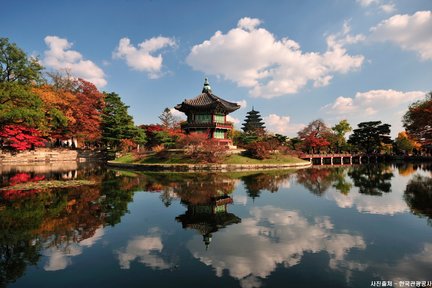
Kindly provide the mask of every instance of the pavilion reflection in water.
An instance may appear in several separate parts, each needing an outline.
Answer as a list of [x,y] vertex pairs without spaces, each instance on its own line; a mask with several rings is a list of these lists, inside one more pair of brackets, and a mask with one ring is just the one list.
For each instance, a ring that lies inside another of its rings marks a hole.
[[233,203],[233,199],[226,194],[209,197],[205,203],[195,203],[193,204],[187,201],[183,201],[181,202],[187,205],[187,211],[183,214],[176,217],[177,221],[182,223],[182,227],[185,229],[189,228],[197,230],[203,237],[203,241],[207,250],[212,239],[212,233],[213,233],[232,224],[237,224],[241,222],[241,219],[234,214],[228,212],[227,205]]

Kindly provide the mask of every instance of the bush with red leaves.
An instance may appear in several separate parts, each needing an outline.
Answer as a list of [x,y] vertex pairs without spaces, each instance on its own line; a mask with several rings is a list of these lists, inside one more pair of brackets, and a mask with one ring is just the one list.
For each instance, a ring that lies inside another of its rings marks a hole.
[[10,125],[6,125],[0,128],[0,137],[3,141],[3,145],[11,148],[15,150],[21,151],[36,147],[44,146],[44,140],[41,136],[41,132],[36,129],[27,127],[22,125],[17,125],[14,124]]

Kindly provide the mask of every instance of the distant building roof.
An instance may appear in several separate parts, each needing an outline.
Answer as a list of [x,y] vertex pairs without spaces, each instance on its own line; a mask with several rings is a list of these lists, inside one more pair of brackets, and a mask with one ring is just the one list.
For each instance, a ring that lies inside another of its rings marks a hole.
[[185,99],[182,103],[175,106],[175,110],[176,109],[182,112],[186,112],[192,110],[213,110],[218,108],[230,113],[240,108],[240,106],[236,103],[230,102],[223,99],[213,94],[210,86],[206,77],[203,89],[201,94],[200,94],[194,98],[190,99]]

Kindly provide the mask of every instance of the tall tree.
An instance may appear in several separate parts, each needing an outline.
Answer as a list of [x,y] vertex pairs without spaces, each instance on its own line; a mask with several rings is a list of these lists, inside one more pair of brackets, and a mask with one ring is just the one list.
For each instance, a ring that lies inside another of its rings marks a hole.
[[344,119],[331,128],[334,131],[335,137],[333,137],[332,146],[334,146],[334,150],[337,152],[340,152],[341,148],[345,146],[346,146],[345,134],[351,131],[352,131],[352,127],[346,119]]
[[56,139],[65,139],[66,137],[67,127],[70,122],[75,122],[72,116],[71,117],[76,98],[70,91],[60,90],[51,85],[44,84],[39,86],[33,87],[32,90],[43,102],[44,122],[44,134],[53,140]]
[[332,134],[331,129],[327,127],[325,123],[321,119],[317,119],[308,124],[305,128],[298,132],[298,137],[302,142],[304,149],[309,153],[312,149],[312,153],[320,152],[322,148],[330,145],[330,142],[328,140]]
[[163,112],[159,117],[159,118],[161,121],[161,125],[166,129],[176,128],[175,127],[177,121],[176,117],[174,117],[169,108],[165,108]]
[[41,73],[42,67],[38,62],[37,58],[28,58],[25,52],[18,47],[15,43],[10,43],[8,38],[0,38],[0,82],[16,82],[22,84],[29,84],[36,81],[37,82],[42,79]]
[[384,124],[380,121],[371,121],[369,122],[362,122],[358,124],[358,128],[353,130],[353,134],[350,135],[348,142],[349,143],[356,147],[361,151],[365,152],[369,154],[373,152],[380,152],[384,145],[385,144],[391,144],[392,141],[389,135],[390,133],[390,124]]
[[264,123],[259,111],[257,111],[252,108],[252,110],[248,112],[247,113],[246,118],[243,124],[242,130],[247,134],[258,135],[263,135],[265,131],[265,128]]
[[406,154],[407,153],[409,154],[413,152],[413,149],[417,149],[421,148],[421,145],[415,141],[411,139],[410,138],[408,134],[404,131],[400,132],[399,132],[397,137],[396,138],[394,143],[394,147],[397,153],[402,153]]
[[69,136],[72,138],[77,138],[79,142],[96,142],[100,140],[101,134],[100,123],[101,125],[101,116],[104,105],[104,96],[95,86],[95,85],[82,79],[78,79],[76,88],[73,92],[76,98],[75,104],[73,107],[72,116],[75,122],[68,125]]
[[403,117],[403,125],[410,136],[422,144],[432,144],[432,92],[429,92],[424,99],[416,102],[410,105],[408,110]]
[[135,127],[132,116],[128,115],[128,106],[123,103],[119,95],[113,92],[109,93],[104,92],[105,100],[105,106],[101,118],[102,140],[105,144],[110,146],[115,149],[117,149],[123,139],[137,140],[141,145],[145,140],[144,131]]

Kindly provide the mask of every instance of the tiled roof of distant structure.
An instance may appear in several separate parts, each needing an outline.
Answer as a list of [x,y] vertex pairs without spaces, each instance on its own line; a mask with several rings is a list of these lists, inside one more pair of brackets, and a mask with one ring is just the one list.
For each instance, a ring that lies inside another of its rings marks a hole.
[[209,85],[206,79],[202,93],[194,98],[190,99],[185,99],[182,103],[175,106],[175,109],[180,110],[178,111],[186,112],[192,109],[195,110],[206,110],[210,109],[221,108],[228,113],[230,113],[240,108],[240,106],[236,103],[230,102],[223,99],[213,94]]

